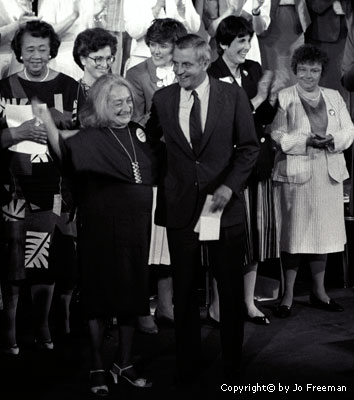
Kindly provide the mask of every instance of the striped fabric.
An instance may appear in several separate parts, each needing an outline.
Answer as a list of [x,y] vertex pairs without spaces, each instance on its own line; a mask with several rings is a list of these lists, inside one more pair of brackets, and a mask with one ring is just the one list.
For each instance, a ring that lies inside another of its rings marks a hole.
[[331,134],[334,139],[334,149],[321,150],[306,146],[306,141],[311,131],[311,124],[299,97],[295,86],[282,90],[279,94],[279,109],[276,117],[272,125],[272,137],[279,146],[273,173],[273,178],[276,218],[278,226],[280,250],[292,253],[313,253],[322,254],[343,251],[346,240],[343,203],[343,181],[349,177],[344,157],[342,152],[352,144],[354,137],[354,128],[345,104],[339,93],[333,90],[321,88],[321,92],[326,105],[325,109],[328,119],[326,134]]
[[[279,245],[279,237],[276,230],[277,226],[275,218],[275,207],[272,192],[272,184],[271,179],[255,183],[256,187],[247,187],[244,193],[245,197],[246,215],[246,257],[245,261],[246,265],[256,261],[265,261],[266,259],[277,258],[280,256]],[[253,212],[256,217],[252,219]],[[253,222],[256,226],[251,226]]]

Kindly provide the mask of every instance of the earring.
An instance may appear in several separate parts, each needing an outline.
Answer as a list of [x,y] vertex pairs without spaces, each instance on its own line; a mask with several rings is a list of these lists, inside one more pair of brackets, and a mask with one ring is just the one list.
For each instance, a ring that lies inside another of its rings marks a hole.
[[50,60],[52,58],[50,54],[49,57]]
[[20,60],[23,60],[23,58],[24,57],[20,56]]

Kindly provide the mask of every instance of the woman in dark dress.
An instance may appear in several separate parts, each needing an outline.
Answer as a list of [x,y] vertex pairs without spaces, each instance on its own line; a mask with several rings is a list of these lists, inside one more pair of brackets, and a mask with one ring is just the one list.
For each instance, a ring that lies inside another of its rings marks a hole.
[[153,147],[148,141],[143,130],[138,124],[131,122],[133,111],[133,93],[130,85],[124,78],[114,75],[108,74],[99,78],[90,89],[86,102],[80,114],[80,121],[83,128],[80,132],[64,141],[60,140],[57,131],[45,112],[38,109],[39,116],[45,123],[49,132],[49,140],[56,154],[61,158],[63,167],[71,172],[79,189],[77,202],[79,212],[78,249],[82,287],[81,285],[83,306],[88,320],[92,354],[91,383],[91,392],[100,395],[108,394],[102,357],[102,347],[107,318],[117,317],[119,328],[119,347],[110,372],[115,380],[120,376],[129,381],[133,386],[146,387],[151,385],[146,379],[138,377],[132,364],[131,355],[135,321],[137,316],[148,312],[149,308],[147,289],[148,257],[151,223],[152,189],[157,169]]
[[[211,66],[209,70],[210,75],[218,79],[241,86],[247,93],[253,113],[255,125],[261,148],[257,163],[250,178],[245,193],[247,216],[247,241],[246,264],[244,268],[244,297],[246,312],[246,317],[249,321],[259,324],[269,324],[269,319],[256,306],[254,302],[254,295],[258,262],[270,258],[280,257],[276,239],[275,231],[274,208],[270,178],[273,164],[271,136],[265,132],[265,126],[273,121],[276,111],[274,105],[277,99],[277,91],[282,87],[282,79],[274,79],[272,71],[267,71],[263,74],[262,69],[259,63],[245,59],[251,47],[251,39],[254,33],[251,23],[242,17],[230,16],[221,21],[217,29],[216,38],[218,45],[222,49],[222,54]],[[218,301],[213,301],[210,311],[211,317],[215,317],[218,313],[215,306]]]
[[[2,189],[5,193],[2,197],[2,216],[4,224],[6,252],[2,261],[1,276],[4,301],[4,353],[17,356],[20,350],[17,344],[16,323],[17,307],[21,287],[30,287],[32,297],[33,325],[37,348],[51,350],[53,346],[48,319],[55,285],[65,297],[67,290],[71,290],[75,277],[76,266],[75,237],[75,224],[70,221],[71,196],[65,181],[52,159],[46,146],[47,137],[44,125],[34,118],[30,119],[20,118],[23,114],[23,107],[30,110],[30,100],[36,96],[50,111],[57,127],[63,129],[71,128],[75,124],[78,82],[67,76],[48,67],[49,60],[55,58],[60,44],[58,37],[51,25],[41,21],[31,21],[17,31],[11,44],[17,59],[25,67],[20,72],[0,81],[1,106],[0,111],[1,173]],[[28,148],[27,143],[33,144]]]

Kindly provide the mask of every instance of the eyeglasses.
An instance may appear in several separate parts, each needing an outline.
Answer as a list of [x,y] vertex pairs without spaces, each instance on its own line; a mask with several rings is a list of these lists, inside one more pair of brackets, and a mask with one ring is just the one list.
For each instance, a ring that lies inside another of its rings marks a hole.
[[107,65],[111,65],[115,61],[115,57],[114,56],[106,57],[99,56],[97,57],[93,57],[87,56],[87,58],[89,58],[94,61],[96,66],[102,66],[105,61]]

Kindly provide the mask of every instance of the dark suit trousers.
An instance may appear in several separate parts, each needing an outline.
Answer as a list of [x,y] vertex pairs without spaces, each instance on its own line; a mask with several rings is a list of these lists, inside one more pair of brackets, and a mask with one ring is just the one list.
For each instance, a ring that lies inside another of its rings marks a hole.
[[[197,291],[198,287],[198,276],[200,264],[201,244],[198,239],[198,234],[193,232],[194,225],[185,229],[167,229],[169,248],[171,259],[171,263],[174,267],[173,276],[175,329],[177,370],[181,378],[195,375],[201,358],[201,340],[200,317]],[[244,328],[243,307],[243,275],[244,253],[244,223],[230,227],[221,229],[219,241],[204,242],[208,245],[209,262],[218,285],[220,308],[220,334],[224,372],[229,375],[234,373],[239,367],[241,358]]]

